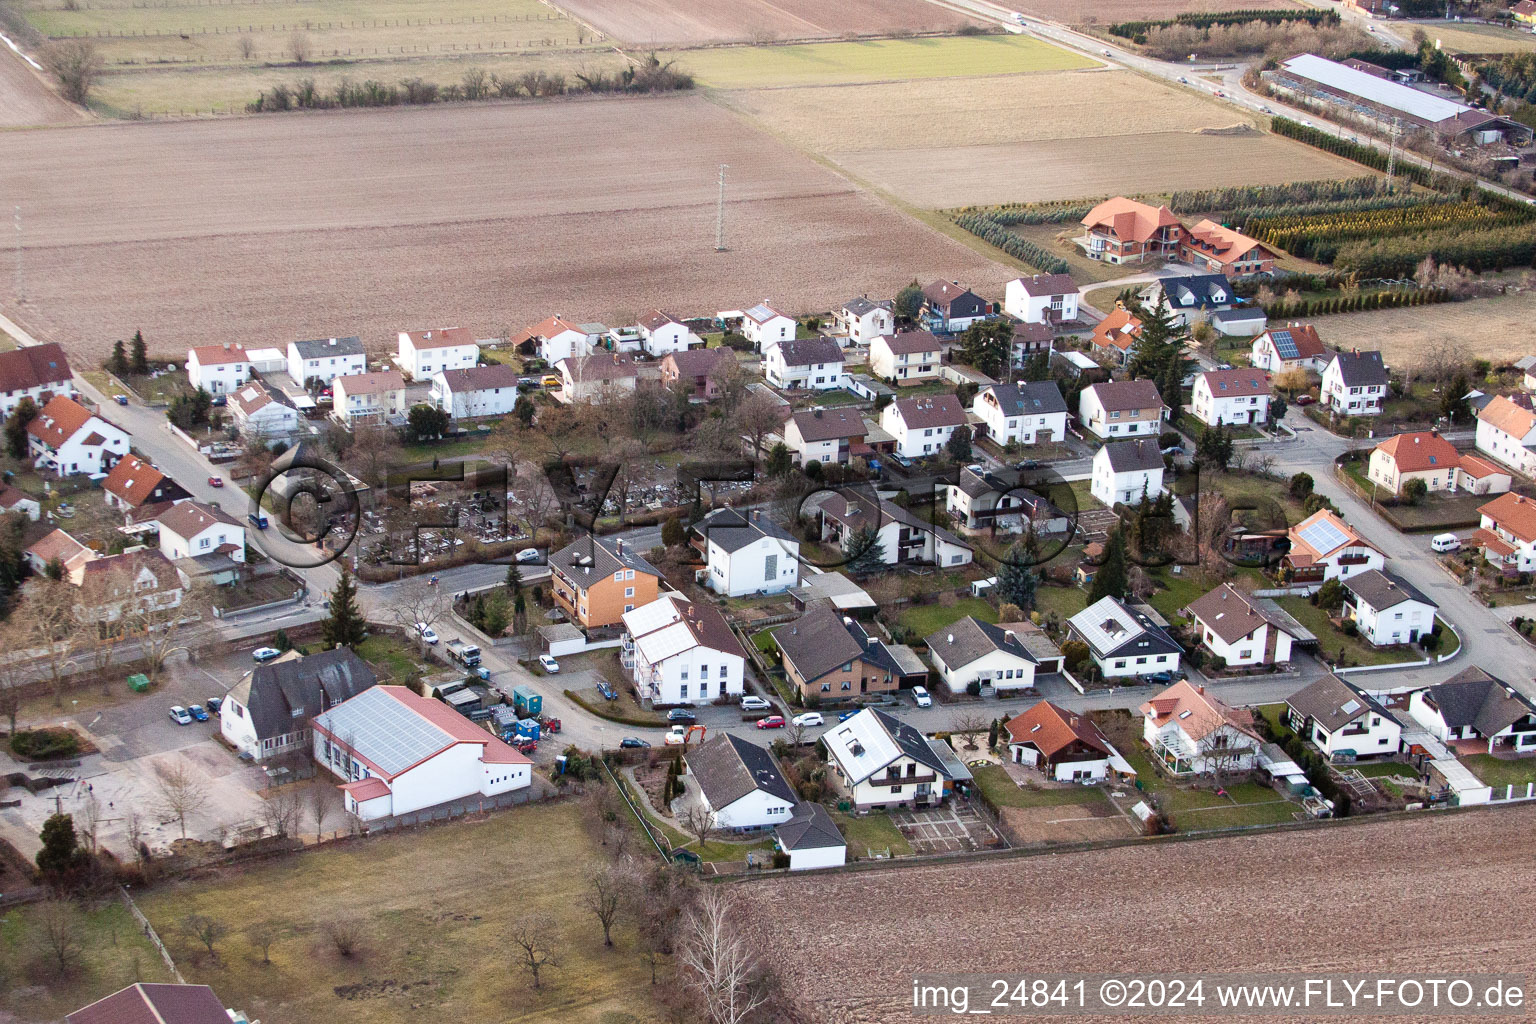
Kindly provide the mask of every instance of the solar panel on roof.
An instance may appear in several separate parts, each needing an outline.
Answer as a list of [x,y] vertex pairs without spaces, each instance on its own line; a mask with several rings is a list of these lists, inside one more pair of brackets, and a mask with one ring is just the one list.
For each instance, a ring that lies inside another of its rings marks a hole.
[[1277,353],[1283,359],[1290,359],[1299,358],[1299,349],[1290,331],[1286,330],[1271,331],[1271,337]]
[[1360,708],[1360,704],[1355,699],[1351,699],[1342,706],[1341,711],[1345,714],[1353,714]]
[[1332,551],[1348,541],[1349,536],[1327,519],[1320,519],[1302,529],[1299,533],[1301,539],[1319,553],[1324,554]]

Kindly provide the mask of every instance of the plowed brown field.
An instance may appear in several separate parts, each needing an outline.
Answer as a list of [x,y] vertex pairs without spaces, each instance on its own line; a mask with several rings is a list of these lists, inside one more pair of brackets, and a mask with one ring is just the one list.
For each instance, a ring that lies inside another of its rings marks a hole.
[[[403,328],[458,322],[485,337],[556,314],[624,323],[657,303],[692,315],[771,298],[791,310],[817,310],[859,292],[890,292],[916,277],[962,279],[987,293],[1012,276],[1008,269],[886,207],[831,172],[696,96],[657,99],[471,105],[0,134],[0,194],[23,205],[26,246],[22,319],[37,332],[95,356],[139,328],[158,353],[212,340],[281,345],[294,338],[356,333],[381,346]],[[730,164],[726,253],[714,252],[718,164]]]
[[[1526,908],[1536,895],[1536,808],[1523,807],[1355,824],[1328,829],[1061,855],[782,879],[741,888],[744,919],[756,948],[796,951],[775,961],[810,1020],[865,1024],[920,1020],[909,1012],[915,973],[1172,972],[1465,972],[1530,973],[1536,964]],[[1344,1015],[1318,1019],[1363,1022],[1381,1017]],[[1078,1016],[1077,1021],[1122,1021],[1129,1017]],[[1415,1023],[1453,1019],[1425,1012]],[[1180,1021],[1219,1019],[1191,1014]]]
[[75,123],[85,119],[78,110],[55,93],[4,43],[0,41],[0,128],[26,126]]
[[881,34],[902,31],[948,31],[975,21],[923,0],[557,0],[561,9],[612,37],[632,44],[701,43],[838,37],[847,34]]

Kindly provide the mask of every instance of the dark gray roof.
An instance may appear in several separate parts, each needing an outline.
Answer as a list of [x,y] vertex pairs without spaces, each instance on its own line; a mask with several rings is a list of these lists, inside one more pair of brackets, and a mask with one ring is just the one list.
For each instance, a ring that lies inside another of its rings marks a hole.
[[749,741],[727,733],[721,733],[685,755],[689,770],[695,777],[711,807],[718,811],[757,790],[792,803],[798,799],[770,751]]
[[876,309],[883,309],[890,310],[893,303],[889,300],[874,301],[862,296],[844,303],[842,309],[854,316],[862,316]]
[[1426,695],[1437,707],[1447,727],[1454,729],[1471,725],[1484,737],[1494,736],[1527,715],[1536,715],[1536,705],[1513,687],[1475,665],[1442,683],[1427,688]]
[[1144,471],[1163,468],[1164,462],[1156,441],[1149,439],[1139,439],[1132,441],[1111,442],[1103,447],[1112,470],[1117,473],[1137,471]]
[[1037,660],[1019,641],[1013,634],[994,625],[980,621],[973,616],[967,616],[929,635],[925,640],[933,656],[952,669],[961,668],[990,653],[1002,651],[1036,664]]
[[521,377],[512,366],[505,364],[490,364],[467,368],[440,371],[449,390],[455,392],[464,392],[504,388],[516,388]]
[[828,603],[819,603],[807,609],[806,615],[777,629],[773,635],[784,657],[792,662],[801,677],[808,683],[818,679],[835,668],[865,655],[864,645],[852,636],[843,621],[843,616]]
[[1331,734],[1368,713],[1374,713],[1394,722],[1400,721],[1370,695],[1330,673],[1318,679],[1290,697],[1286,703],[1300,715],[1318,723]]
[[751,544],[764,537],[798,544],[797,538],[770,518],[763,516],[760,510],[754,510],[747,514],[727,508],[714,510],[692,528],[695,532],[721,547],[726,553],[732,553]]
[[916,728],[877,708],[869,708],[868,710],[900,749],[901,753],[933,769],[939,774],[949,776],[943,759],[930,747],[928,739]]
[[781,847],[786,851],[845,847],[846,843],[830,814],[821,803],[802,802],[793,807],[791,819],[776,827],[775,832]]
[[1384,386],[1388,385],[1388,377],[1380,351],[1354,352],[1339,351],[1334,356],[1343,385],[1351,387]]
[[911,512],[884,498],[873,500],[853,488],[842,488],[818,498],[813,495],[812,499],[823,514],[854,530],[866,527],[878,530],[893,520],[917,531],[928,532],[947,543],[973,550],[973,546],[943,527],[928,522]]
[[795,339],[777,343],[786,366],[800,366],[821,363],[839,363],[843,361],[843,353],[837,342],[829,338],[819,337],[807,339]]
[[1210,318],[1213,322],[1227,325],[1247,322],[1265,323],[1267,318],[1263,308],[1258,306],[1252,306],[1221,310],[1215,310],[1210,313]]
[[589,535],[579,539],[549,557],[548,562],[581,586],[597,581],[621,568],[628,568],[660,578],[661,573],[637,553],[633,544],[624,544],[622,539]]
[[1133,608],[1113,596],[1107,596],[1070,618],[1067,623],[1088,645],[1093,653],[1102,658],[1182,653],[1182,647],[1141,608]]
[[333,357],[366,354],[359,336],[301,341],[293,343],[302,359],[317,359],[323,357]]
[[1191,275],[1182,277],[1166,279],[1160,282],[1161,289],[1171,307],[1177,309],[1196,309],[1222,305],[1231,305],[1235,299],[1231,284],[1223,275]]
[[1344,587],[1370,607],[1379,610],[1390,608],[1410,599],[1436,607],[1435,603],[1410,583],[1400,577],[1378,570],[1372,570],[1343,580]]
[[258,666],[253,672],[246,706],[258,739],[271,738],[296,731],[295,723],[307,724],[310,719],[376,685],[378,680],[372,668],[350,649],[344,647],[313,654],[300,659]]
[[1059,387],[1054,380],[1019,384],[1001,384],[989,386],[982,391],[990,391],[996,398],[1005,415],[1011,416],[1059,413],[1066,413],[1068,409]]

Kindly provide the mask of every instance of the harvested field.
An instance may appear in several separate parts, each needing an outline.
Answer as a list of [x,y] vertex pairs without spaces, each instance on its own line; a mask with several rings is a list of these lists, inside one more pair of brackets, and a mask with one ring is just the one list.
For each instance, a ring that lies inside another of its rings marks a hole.
[[559,0],[558,7],[615,39],[638,45],[727,42],[836,37],[848,34],[882,34],[903,31],[950,31],[977,21],[920,0],[737,0],[727,3],[716,0]]
[[[1066,855],[874,870],[815,878],[783,877],[742,890],[743,923],[759,948],[798,949],[805,955],[782,961],[779,968],[810,1019],[864,1024],[921,1020],[910,1012],[913,973],[1026,972],[1307,972],[1395,973],[1489,970],[1519,974],[1536,968],[1523,909],[1536,886],[1527,866],[1536,855],[1536,807],[1419,816],[1259,836],[1122,848]],[[874,946],[898,929],[912,938],[913,956],[849,960],[841,951]],[[1458,894],[1455,915],[1434,914],[1423,896],[1426,865],[1432,866],[1437,891]],[[1354,922],[1346,943],[1313,924],[1324,917]],[[1009,918],[1030,922],[1029,928],[998,928],[998,899],[1006,889]],[[945,912],[913,916],[911,893]],[[1339,1014],[1329,1021],[1365,1022],[1378,1016]],[[1108,1024],[1124,1016],[1078,1016],[1075,1020]],[[1264,922],[1262,927],[1231,928],[1233,920]],[[970,939],[986,936],[981,957]],[[1183,1022],[1217,1019],[1181,1013]],[[1451,1019],[1426,1013],[1422,1021]]]
[[85,115],[64,100],[8,46],[0,41],[0,128],[73,123],[83,120]]
[[1412,308],[1385,310],[1320,317],[1313,320],[1323,338],[1337,345],[1351,344],[1360,339],[1371,338],[1372,347],[1379,347],[1388,366],[1410,370],[1430,354],[1439,352],[1451,338],[1462,356],[1508,362],[1527,353],[1529,346],[1522,337],[1536,313],[1536,292],[1527,291],[1503,296]]
[[[996,0],[999,6],[1067,24],[1086,25],[1134,20],[1154,20],[1169,19],[1181,13],[1224,11],[1234,9],[1230,0]],[[1302,8],[1310,5],[1300,0],[1242,0],[1241,9],[1265,9]]]
[[1536,50],[1536,37],[1529,32],[1467,22],[1452,26],[1442,20],[1402,26],[1405,32],[1410,32],[1415,28],[1423,28],[1431,40],[1437,40],[1443,49],[1453,53],[1478,54],[1522,53]]
[[[30,327],[88,360],[101,357],[113,341],[141,327],[155,352],[175,353],[210,337],[250,344],[355,332],[380,348],[406,325],[457,322],[486,338],[556,313],[623,323],[659,302],[688,315],[769,297],[791,310],[821,310],[852,293],[893,291],[914,277],[963,279],[984,293],[997,290],[1013,271],[901,215],[698,96],[639,100],[587,100],[345,112],[0,134],[0,191],[27,210],[26,301],[18,314]],[[726,253],[714,252],[717,164],[731,164]],[[593,139],[623,159],[594,159]],[[452,154],[448,161],[420,158],[424,153]]]

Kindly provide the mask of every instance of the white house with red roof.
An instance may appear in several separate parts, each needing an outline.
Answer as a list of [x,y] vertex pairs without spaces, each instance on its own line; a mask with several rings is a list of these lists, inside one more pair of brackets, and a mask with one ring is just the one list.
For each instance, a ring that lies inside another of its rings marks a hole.
[[1075,241],[1089,258],[1115,264],[1137,263],[1176,256],[1183,238],[1184,230],[1177,216],[1166,206],[1155,207],[1123,197],[1114,197],[1095,206],[1080,222],[1086,231]]
[[333,416],[346,425],[373,422],[394,422],[405,415],[405,383],[401,372],[389,370],[336,377],[333,383],[334,394]]
[[0,483],[0,514],[19,512],[27,516],[31,521],[36,522],[40,519],[41,509],[40,501],[11,485]]
[[23,398],[31,398],[40,408],[55,395],[70,395],[72,391],[72,372],[62,348],[56,342],[0,352],[0,415],[8,416]]
[[705,341],[692,331],[679,319],[660,310],[653,309],[641,318],[637,326],[641,340],[641,348],[652,357],[659,358],[673,353],[704,347]]
[[98,557],[94,551],[82,544],[62,529],[55,529],[27,548],[23,554],[29,566],[35,574],[43,575],[50,563],[57,561],[63,569],[63,578],[77,586],[81,584],[85,566]]
[[1476,432],[1476,449],[1527,477],[1536,474],[1536,413],[1499,394],[1479,411]]
[[1090,351],[1093,356],[1106,358],[1112,365],[1124,365],[1128,360],[1143,327],[1143,322],[1129,311],[1122,303],[1115,308],[1095,326],[1089,339]]
[[1316,584],[1384,568],[1385,556],[1379,548],[1365,540],[1357,531],[1328,509],[1320,510],[1288,530],[1289,548],[1282,560],[1282,567],[1291,571],[1293,581],[1299,585]]
[[189,347],[186,363],[186,369],[189,382],[193,388],[199,388],[215,395],[231,393],[247,381],[251,376],[252,366],[246,350],[240,345],[227,343],[220,345]]
[[136,455],[130,454],[117,462],[102,483],[104,499],[109,506],[125,511],[156,503],[181,501],[193,497],[188,491],[153,465]]
[[742,332],[745,338],[752,343],[756,351],[766,353],[771,345],[793,340],[796,336],[796,323],[792,318],[777,311],[765,301],[744,311],[742,318]]
[[900,400],[889,405],[882,411],[881,428],[896,438],[896,453],[907,458],[919,458],[935,454],[943,450],[951,435],[958,429],[969,430],[967,413],[954,394],[942,394]]
[[1327,364],[1329,357],[1321,339],[1314,326],[1308,324],[1290,323],[1283,326],[1269,328],[1255,338],[1250,348],[1250,362],[1252,366],[1275,373],[1297,368],[1321,373]]
[[1230,279],[1274,271],[1276,252],[1254,239],[1207,218],[1185,229],[1180,255],[1184,261],[1210,273],[1221,273]]
[[216,554],[225,555],[234,562],[245,563],[245,529],[243,524],[222,510],[198,501],[184,501],[171,506],[161,513],[156,520],[159,531],[159,548],[168,559],[195,558]]
[[[536,355],[552,367],[562,359],[580,358],[591,354],[604,331],[593,333],[557,314],[515,335],[510,339],[513,346],[525,354]],[[595,328],[602,325],[586,325]]]
[[1367,478],[1398,496],[1412,480],[1423,480],[1429,491],[1464,492],[1475,494],[1495,494],[1510,490],[1513,478],[1508,471],[1479,456],[1461,453],[1435,430],[1400,434],[1384,440],[1372,450],[1367,467]]
[[1489,562],[1507,572],[1536,572],[1536,500],[1513,493],[1506,493],[1479,507],[1480,529],[1474,534],[1473,541],[1478,545]]
[[1205,371],[1197,375],[1192,391],[1191,412],[1196,419],[1209,426],[1228,425],[1261,425],[1269,421],[1270,379],[1266,372],[1252,368]]
[[868,364],[874,376],[902,385],[919,383],[938,377],[943,344],[929,331],[911,331],[877,338],[870,342]]
[[28,425],[29,451],[37,468],[51,471],[60,476],[81,474],[98,475],[106,472],[119,459],[128,454],[131,437],[127,432],[90,411],[73,399],[60,395],[51,399]]
[[1005,286],[1004,310],[1025,323],[1061,323],[1078,319],[1079,289],[1067,273],[1053,274],[1038,274],[1013,280]]
[[471,332],[465,327],[446,328],[399,332],[396,363],[405,374],[418,381],[424,381],[445,370],[467,369],[478,364],[480,350]]
[[1251,712],[1232,708],[1204,689],[1180,680],[1139,707],[1144,723],[1144,739],[1151,751],[1173,775],[1182,775],[1244,771],[1256,766],[1261,741],[1255,729]]
[[404,686],[373,686],[316,717],[313,722],[313,758],[339,780],[347,811],[366,821],[401,815],[455,801],[495,797],[532,785],[532,761],[441,701],[419,695]]

